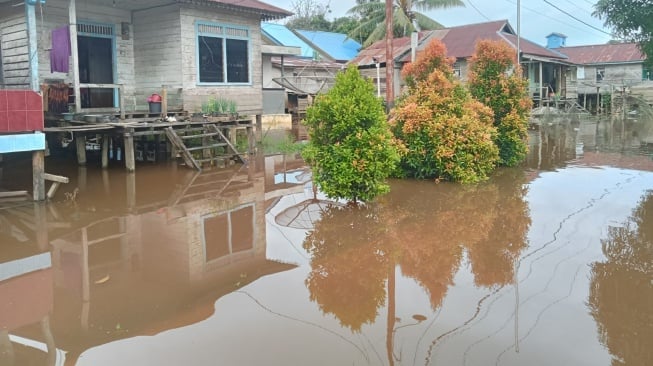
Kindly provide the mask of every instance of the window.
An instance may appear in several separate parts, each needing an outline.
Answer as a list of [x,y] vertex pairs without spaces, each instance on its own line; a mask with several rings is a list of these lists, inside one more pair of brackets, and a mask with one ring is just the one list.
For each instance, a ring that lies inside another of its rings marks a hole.
[[[650,67],[649,67],[642,65],[642,80],[653,80],[653,73]],[[1,75],[1,69],[0,71],[0,77]]]
[[203,221],[205,260],[208,262],[236,253],[254,249],[254,205],[248,205],[231,211],[205,217]]
[[198,81],[201,84],[216,84],[223,83],[242,84],[250,82],[249,38],[249,32],[247,28],[200,22],[196,24],[198,48],[197,46]]
[[584,67],[580,66],[578,66],[577,69],[577,79],[585,79],[585,71]]
[[458,78],[459,80],[461,77],[461,68],[460,63],[456,62],[453,66],[453,72],[454,76]]
[[597,67],[596,70],[596,81],[599,82],[603,80],[604,80],[605,74],[605,68],[603,67]]

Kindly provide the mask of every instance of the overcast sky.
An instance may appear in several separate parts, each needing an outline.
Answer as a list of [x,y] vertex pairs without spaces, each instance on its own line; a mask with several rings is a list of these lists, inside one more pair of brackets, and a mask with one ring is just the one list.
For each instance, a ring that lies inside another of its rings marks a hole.
[[[605,43],[611,39],[609,30],[604,28],[602,21],[591,16],[595,0],[521,0],[521,33],[522,37],[539,44],[544,45],[546,41],[545,37],[552,32],[562,33],[568,36],[567,41],[567,46]],[[513,28],[517,32],[517,0],[464,0],[466,7],[429,12],[425,13],[445,26],[454,26],[496,20],[508,19]],[[355,0],[313,0],[323,4],[329,3],[332,11],[330,18],[345,16],[347,10],[355,4]],[[296,0],[262,0],[269,3],[291,11]],[[563,13],[563,11],[577,18],[577,20]]]

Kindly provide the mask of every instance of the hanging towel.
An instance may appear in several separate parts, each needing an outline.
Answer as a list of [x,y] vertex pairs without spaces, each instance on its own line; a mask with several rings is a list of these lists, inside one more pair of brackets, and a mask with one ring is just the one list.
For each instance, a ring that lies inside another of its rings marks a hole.
[[58,72],[69,73],[69,57],[71,54],[71,48],[69,30],[68,25],[63,27],[52,30],[52,48],[50,52],[50,56],[51,72]]

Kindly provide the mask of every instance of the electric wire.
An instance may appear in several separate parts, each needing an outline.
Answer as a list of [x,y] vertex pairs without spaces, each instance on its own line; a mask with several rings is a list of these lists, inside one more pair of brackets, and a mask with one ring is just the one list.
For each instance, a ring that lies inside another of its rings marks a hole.
[[472,8],[484,18],[489,21],[491,21],[491,19],[479,10],[475,4],[470,0],[466,0]]
[[577,21],[595,30],[610,36],[613,37],[613,35],[582,20],[573,15],[547,0],[541,0],[544,2],[548,4],[557,10]]

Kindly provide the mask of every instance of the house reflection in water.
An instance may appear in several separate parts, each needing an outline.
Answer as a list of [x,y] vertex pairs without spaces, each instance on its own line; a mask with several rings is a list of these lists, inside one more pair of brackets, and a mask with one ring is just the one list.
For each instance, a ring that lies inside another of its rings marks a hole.
[[[265,226],[266,196],[273,197],[273,191],[265,186],[264,170],[252,166],[234,170],[187,174],[172,194],[141,206],[114,208],[119,214],[96,215],[93,221],[81,220],[69,224],[76,227],[79,221],[85,221],[83,225],[58,238],[50,240],[51,251],[35,255],[47,257],[48,266],[29,273],[10,277],[6,275],[16,266],[16,261],[28,261],[30,257],[0,258],[0,348],[5,356],[2,364],[23,364],[16,349],[26,349],[16,343],[17,336],[46,345],[42,357],[49,357],[55,346],[65,350],[66,364],[72,364],[86,349],[120,339],[142,335],[150,335],[202,321],[214,314],[214,304],[217,299],[266,275],[291,269],[296,266],[266,259],[266,230]],[[40,352],[31,345],[30,353]],[[62,212],[70,209],[62,206]]]

